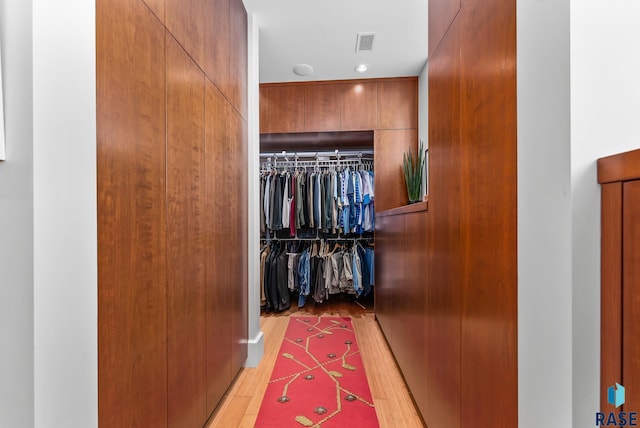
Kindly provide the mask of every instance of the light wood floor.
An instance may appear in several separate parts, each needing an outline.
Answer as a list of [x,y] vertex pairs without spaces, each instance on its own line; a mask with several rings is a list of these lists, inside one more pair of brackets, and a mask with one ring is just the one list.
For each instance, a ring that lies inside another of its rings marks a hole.
[[398,428],[424,427],[417,412],[408,391],[385,340],[372,313],[355,307],[342,305],[338,307],[312,308],[300,310],[294,309],[279,315],[269,315],[261,317],[261,328],[265,336],[265,355],[257,368],[243,368],[216,412],[205,428],[246,428],[253,427],[269,380],[291,315],[351,316],[373,398],[374,403],[381,427]]

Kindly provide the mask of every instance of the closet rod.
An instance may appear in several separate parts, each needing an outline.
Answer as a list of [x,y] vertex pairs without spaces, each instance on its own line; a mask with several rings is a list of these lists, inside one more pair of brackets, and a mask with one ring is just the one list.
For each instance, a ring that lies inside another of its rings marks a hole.
[[337,151],[313,152],[284,152],[260,153],[260,158],[278,157],[276,158],[289,157],[308,158],[315,159],[321,157],[339,157],[343,159],[347,157],[356,157],[373,156],[373,150],[347,150],[343,151],[335,150]]

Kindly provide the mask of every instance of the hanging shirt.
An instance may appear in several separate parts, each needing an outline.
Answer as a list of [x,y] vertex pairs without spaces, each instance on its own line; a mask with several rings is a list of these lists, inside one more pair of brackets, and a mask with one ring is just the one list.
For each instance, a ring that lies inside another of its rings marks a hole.
[[296,185],[297,179],[295,175],[290,176],[291,183],[290,186],[290,220],[289,224],[290,230],[290,235],[295,237],[296,231],[296,200],[295,202],[296,196]]
[[321,203],[322,205],[321,198],[321,184],[320,173],[316,173],[314,177],[314,186],[315,184],[314,191],[314,222],[316,229],[322,229],[321,218]]
[[283,193],[282,204],[280,205],[282,213],[282,229],[289,229],[290,213],[289,185],[288,174],[283,174],[282,176],[284,185],[283,189]]
[[266,181],[264,176],[261,176],[260,179],[260,200],[259,198],[260,204],[259,202],[260,208],[260,233],[263,234],[266,232],[266,227],[264,207],[264,203],[265,187]]
[[271,195],[271,174],[266,177],[265,189],[264,200],[263,206],[264,204],[264,211],[266,227],[271,229],[271,218],[269,209],[270,205]]
[[304,213],[304,207],[305,201],[303,188],[305,187],[305,173],[299,172],[296,176],[296,222],[295,226],[299,229],[306,226],[306,221]]
[[307,203],[309,216],[309,220],[308,225],[310,228],[314,228],[315,223],[314,208],[314,200],[315,181],[314,179],[316,174],[312,173],[313,174],[308,174],[307,187]]

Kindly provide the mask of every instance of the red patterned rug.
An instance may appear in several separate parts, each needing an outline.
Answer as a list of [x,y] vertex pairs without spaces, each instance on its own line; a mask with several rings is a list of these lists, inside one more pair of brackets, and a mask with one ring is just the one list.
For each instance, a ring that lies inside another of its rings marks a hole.
[[256,427],[264,428],[269,427],[278,428],[295,427],[374,428],[379,426],[370,391],[350,318],[326,317],[291,317],[279,354],[256,421]]

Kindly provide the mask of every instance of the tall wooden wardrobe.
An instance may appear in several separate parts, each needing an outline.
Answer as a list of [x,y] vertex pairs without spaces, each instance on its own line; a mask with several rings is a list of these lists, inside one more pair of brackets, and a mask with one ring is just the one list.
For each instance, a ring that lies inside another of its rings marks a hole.
[[96,0],[97,44],[98,293],[98,375],[99,423],[101,427],[203,427],[246,358],[247,318],[247,185],[245,175],[247,155],[247,16],[241,0]]

